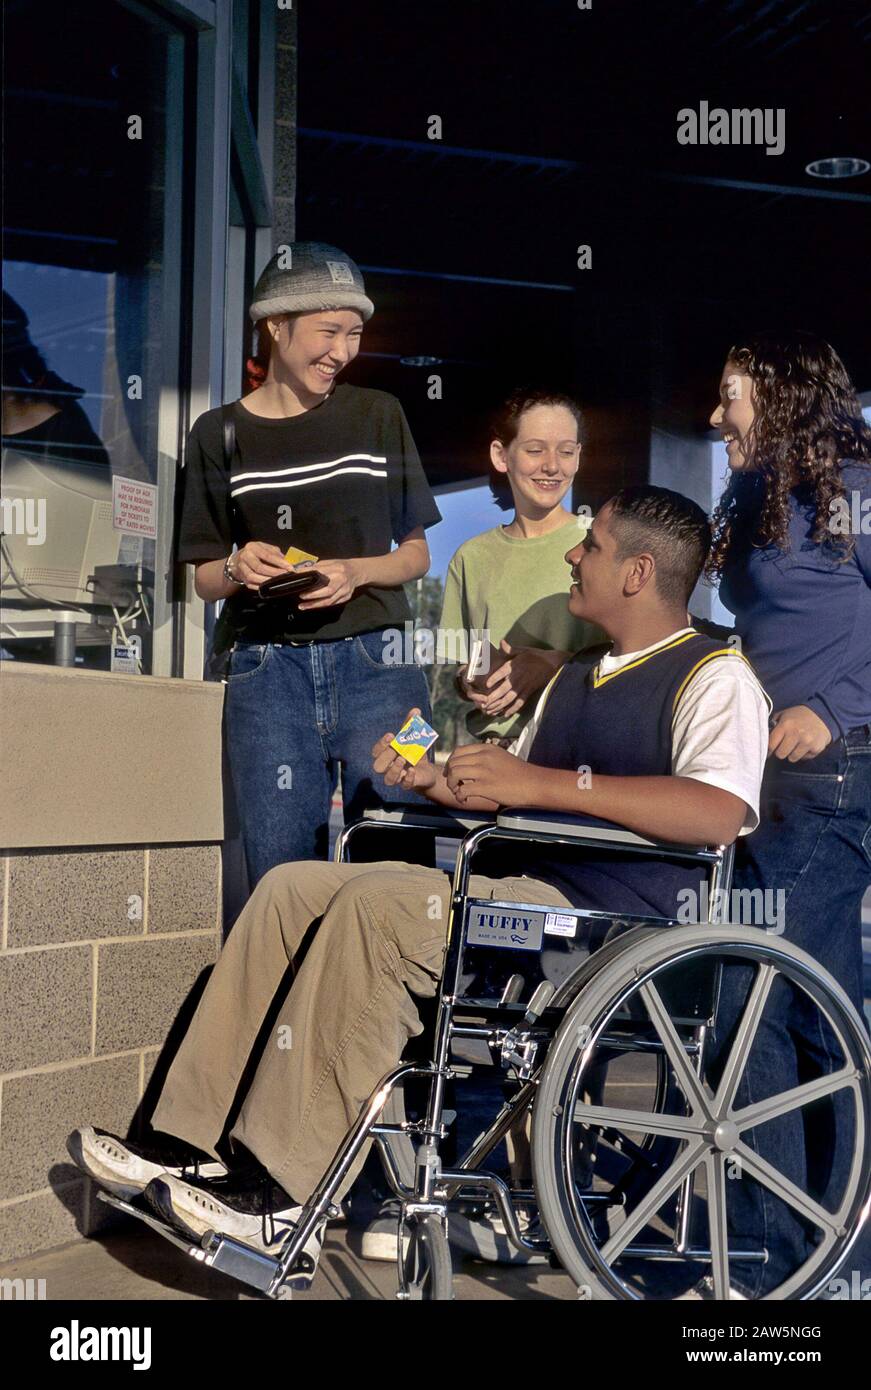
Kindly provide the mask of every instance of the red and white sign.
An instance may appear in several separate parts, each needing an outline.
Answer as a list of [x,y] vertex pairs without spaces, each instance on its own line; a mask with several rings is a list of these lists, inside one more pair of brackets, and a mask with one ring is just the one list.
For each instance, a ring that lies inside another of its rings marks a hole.
[[157,531],[157,487],[151,484],[119,476],[113,476],[113,528],[126,533],[156,539]]

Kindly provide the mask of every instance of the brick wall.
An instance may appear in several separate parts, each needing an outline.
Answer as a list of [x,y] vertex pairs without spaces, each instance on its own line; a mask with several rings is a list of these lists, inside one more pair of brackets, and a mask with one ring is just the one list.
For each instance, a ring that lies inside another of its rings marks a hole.
[[221,871],[219,845],[191,845],[7,852],[2,859],[2,939],[0,963],[0,1260],[12,1259],[93,1233],[114,1218],[69,1160],[64,1141],[69,1130],[85,1122],[124,1135],[139,1105],[165,1037],[196,980],[216,957],[220,942]]

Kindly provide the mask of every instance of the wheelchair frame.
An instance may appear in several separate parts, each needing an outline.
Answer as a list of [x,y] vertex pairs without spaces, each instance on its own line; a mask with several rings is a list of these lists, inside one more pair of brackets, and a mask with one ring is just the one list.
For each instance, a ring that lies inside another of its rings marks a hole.
[[[374,810],[340,832],[334,858],[347,861],[351,843],[364,828],[422,830],[460,841],[452,881],[447,943],[431,1062],[400,1064],[383,1077],[346,1136],[302,1212],[298,1225],[275,1259],[221,1233],[208,1233],[200,1246],[193,1245],[170,1226],[111,1193],[99,1193],[104,1200],[139,1217],[199,1261],[236,1278],[274,1298],[290,1297],[295,1265],[309,1239],[325,1219],[339,1215],[333,1200],[368,1140],[377,1144],[389,1187],[402,1204],[402,1224],[436,1219],[446,1236],[447,1206],[453,1201],[494,1201],[510,1243],[518,1251],[551,1254],[550,1240],[522,1232],[515,1205],[537,1200],[534,1191],[517,1188],[481,1166],[531,1103],[561,1018],[584,988],[575,986],[583,965],[557,986],[542,981],[525,1005],[512,996],[513,975],[500,1000],[482,1000],[462,995],[462,969],[470,911],[477,905],[542,915],[555,911],[540,904],[473,899],[468,893],[473,858],[483,845],[495,841],[619,851],[704,865],[708,872],[708,914],[703,926],[725,922],[722,905],[730,899],[734,846],[697,847],[654,841],[614,827],[600,828],[580,820],[520,811],[487,817],[414,807]],[[487,1128],[452,1168],[442,1168],[439,1149],[448,1132],[444,1122],[445,1086],[450,1078],[471,1075],[475,1067],[451,1062],[452,1043],[471,1040],[484,1044],[520,1084]],[[713,1261],[712,1250],[693,1249],[690,1242],[694,1174],[688,1173],[678,1188],[674,1238],[667,1244],[629,1244],[622,1252],[634,1258]],[[430,1083],[426,1112],[421,1120],[388,1122],[382,1116],[389,1099],[413,1077]],[[719,966],[712,1013],[680,1019],[685,1035],[678,1042],[697,1074],[701,1072],[708,1026],[715,1013]],[[669,920],[565,908],[557,911],[577,919],[656,927],[679,925]],[[581,1198],[584,1208],[613,1201],[609,1194],[589,1192]],[[601,1039],[607,1049],[633,1051],[621,1035]],[[728,1259],[765,1260],[765,1251],[735,1250]],[[403,1270],[403,1239],[399,1240],[400,1297],[410,1297]],[[408,1178],[410,1139],[416,1138],[413,1178]],[[640,1049],[666,1051],[661,1043],[643,1042]],[[472,1008],[484,1021],[461,1019]]]

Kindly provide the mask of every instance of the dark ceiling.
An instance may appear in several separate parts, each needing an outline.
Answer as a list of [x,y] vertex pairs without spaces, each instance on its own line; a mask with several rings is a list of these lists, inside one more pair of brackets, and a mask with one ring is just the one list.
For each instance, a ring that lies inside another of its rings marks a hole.
[[[826,183],[805,174],[810,159],[851,153],[871,159],[867,79],[871,18],[868,6],[831,0],[595,0],[587,11],[568,0],[422,4],[337,0],[329,5],[300,5],[299,48],[297,236],[342,244],[364,267],[378,310],[351,378],[397,392],[408,410],[431,476],[439,483],[481,472],[487,410],[510,386],[529,379],[572,389],[590,409],[589,484],[592,494],[644,473],[651,421],[702,430],[726,348],[734,336],[760,325],[807,326],[826,334],[840,350],[861,389],[871,387],[867,301],[871,175]],[[784,108],[785,149],[777,156],[756,145],[678,145],[677,112],[704,101],[711,107]],[[425,381],[432,370],[442,375],[443,400],[428,401]],[[400,357],[441,357],[436,368],[404,367]],[[592,247],[592,269],[578,269],[576,247]],[[427,139],[427,120],[441,117],[442,141]]]

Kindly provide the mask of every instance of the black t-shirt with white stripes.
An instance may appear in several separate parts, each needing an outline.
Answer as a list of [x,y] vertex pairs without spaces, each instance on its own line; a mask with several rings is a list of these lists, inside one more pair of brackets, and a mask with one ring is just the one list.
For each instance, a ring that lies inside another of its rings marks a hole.
[[[221,408],[206,411],[195,423],[187,440],[177,558],[190,563],[225,557],[251,539],[273,543],[285,551],[292,545],[326,560],[384,555],[415,528],[433,526],[441,517],[428,484],[403,410],[395,397],[383,392],[340,383],[320,406],[297,416],[271,420],[254,415],[239,402],[234,405],[237,451],[229,475],[224,462]],[[402,587],[364,586],[344,605],[297,614],[283,600],[262,600],[250,590],[240,590],[224,607],[233,637],[252,642],[341,638],[402,624],[411,616]]]

